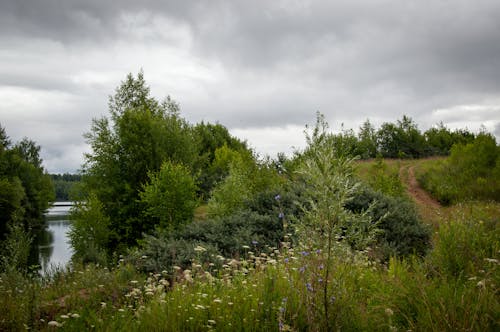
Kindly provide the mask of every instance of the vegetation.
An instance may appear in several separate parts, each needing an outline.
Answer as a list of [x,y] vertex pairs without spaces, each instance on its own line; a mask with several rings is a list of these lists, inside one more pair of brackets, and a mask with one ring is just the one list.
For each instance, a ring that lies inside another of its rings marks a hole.
[[76,190],[75,188],[81,180],[81,175],[75,174],[63,173],[65,174],[51,174],[52,181],[54,185],[55,193],[55,201],[70,201],[73,195],[75,195],[74,191]]
[[453,146],[450,157],[446,160],[438,161],[428,169],[420,173],[419,179],[423,186],[443,204],[447,205],[473,199],[493,200],[500,201],[500,148],[496,143],[495,138],[490,134],[481,132],[473,142],[466,144],[458,144]]
[[9,139],[4,128],[0,126],[0,262],[0,271],[14,269],[26,272],[28,268],[29,244],[35,231],[44,227],[43,212],[48,208],[49,204],[54,198],[54,191],[50,177],[43,168],[41,159],[39,155],[40,147],[34,142],[26,138],[13,145]]
[[[357,136],[349,129],[333,135],[319,113],[315,127],[306,129],[307,147],[289,158],[280,154],[276,160],[260,159],[221,125],[190,124],[180,117],[178,106],[169,97],[162,103],[150,97],[141,72],[136,78],[129,75],[110,100],[110,117],[94,120],[91,131],[86,136],[93,150],[87,155],[72,217],[71,242],[75,252],[71,266],[43,275],[24,273],[18,266],[31,239],[14,227],[5,247],[18,254],[0,274],[0,330],[35,330],[214,331],[389,331],[495,331],[500,329],[500,300],[498,296],[500,253],[500,203],[488,201],[495,191],[473,186],[471,181],[497,182],[498,146],[491,135],[452,133],[442,126],[422,135],[412,120],[406,117],[394,124],[385,124],[377,131],[367,120]],[[449,180],[442,172],[452,172],[458,183],[471,188],[467,195],[453,197],[450,208],[437,207],[440,216],[433,229],[416,207],[408,187],[414,168],[427,185],[445,186]],[[448,160],[384,161],[380,155],[415,158],[433,153],[446,154],[452,149]],[[368,159],[378,154],[377,160],[357,162],[357,154]],[[203,218],[194,219],[195,209],[204,210]],[[11,181],[12,188],[22,182]]]

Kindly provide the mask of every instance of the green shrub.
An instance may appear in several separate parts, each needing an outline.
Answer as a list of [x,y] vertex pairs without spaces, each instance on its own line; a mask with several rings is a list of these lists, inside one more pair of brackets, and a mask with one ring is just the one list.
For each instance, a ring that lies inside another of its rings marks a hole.
[[391,255],[402,256],[406,256],[414,254],[421,256],[425,255],[430,245],[430,228],[422,223],[419,219],[417,212],[413,204],[404,198],[391,197],[375,191],[363,185],[354,193],[354,197],[346,204],[346,208],[354,212],[359,213],[367,210],[373,222],[378,222],[378,228],[382,231],[378,236],[377,243],[381,250],[383,259],[388,259]]

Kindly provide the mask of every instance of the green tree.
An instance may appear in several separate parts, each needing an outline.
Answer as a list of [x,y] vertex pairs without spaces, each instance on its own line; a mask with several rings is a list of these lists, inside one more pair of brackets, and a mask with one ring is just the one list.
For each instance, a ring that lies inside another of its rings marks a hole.
[[143,186],[143,191],[140,193],[141,201],[146,207],[144,214],[149,218],[153,220],[152,224],[168,230],[178,229],[180,226],[192,221],[194,210],[197,204],[196,195],[196,186],[190,172],[185,166],[167,161],[168,162],[164,162],[159,172],[150,172],[149,176],[150,182]]
[[135,78],[130,73],[124,82],[117,88],[114,96],[110,97],[109,106],[110,116],[93,120],[91,131],[85,135],[92,151],[85,155],[85,162],[83,166],[82,187],[84,193],[94,193],[101,203],[104,215],[110,219],[110,232],[109,251],[112,252],[120,246],[134,245],[137,239],[141,238],[144,231],[151,229],[150,225],[144,222],[139,193],[149,179],[148,172],[157,172],[165,161],[182,164],[192,171],[197,160],[198,146],[191,127],[179,114],[179,105],[169,98],[160,103],[150,96],[150,91],[144,80],[143,74],[141,71]]
[[245,143],[230,135],[226,127],[219,124],[212,124],[202,122],[193,127],[194,134],[199,148],[199,158],[195,168],[198,172],[198,176],[197,180],[199,188],[200,194],[204,199],[208,198],[210,193],[217,182],[221,181],[228,173],[228,167],[222,168],[214,164],[216,160],[216,152],[221,148],[226,147],[233,151],[250,151]]
[[361,158],[365,159],[372,158],[376,157],[377,153],[377,140],[376,131],[374,127],[368,119],[362,124],[362,125],[359,129],[358,139],[359,143],[359,153]]

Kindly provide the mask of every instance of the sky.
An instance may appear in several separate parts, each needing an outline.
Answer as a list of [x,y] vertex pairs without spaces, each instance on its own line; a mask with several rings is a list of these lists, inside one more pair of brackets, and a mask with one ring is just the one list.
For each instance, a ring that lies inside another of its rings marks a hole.
[[474,0],[374,0],[318,1],[312,0],[234,1],[72,0],[0,0],[0,122],[13,142],[28,137],[40,145],[45,168],[50,173],[77,172],[83,163],[83,154],[90,151],[82,135],[90,130],[92,119],[108,115],[108,98],[129,73],[136,74],[142,69],[153,96],[159,99],[169,96],[180,104],[182,116],[192,124],[202,121],[224,124],[234,136],[247,141],[257,153],[273,157],[278,152],[288,153],[305,146],[303,131],[306,124],[314,124],[316,112],[323,112],[333,132],[343,127],[356,129],[368,118],[377,128],[384,122],[394,122],[404,115],[410,116],[423,131],[442,121],[449,129],[462,128],[477,131],[483,126],[500,140],[500,1]]

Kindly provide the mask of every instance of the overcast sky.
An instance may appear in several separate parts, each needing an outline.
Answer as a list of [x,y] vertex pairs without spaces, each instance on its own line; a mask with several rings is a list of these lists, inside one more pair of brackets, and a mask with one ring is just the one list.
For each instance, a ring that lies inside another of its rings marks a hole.
[[468,128],[475,131],[483,125],[500,139],[500,1],[353,0],[339,1],[245,1],[29,0],[0,0],[0,123],[14,142],[26,136],[41,144],[45,167],[50,172],[76,172],[82,164],[84,151],[88,150],[82,135],[89,130],[92,118],[108,115],[107,99],[129,72],[136,74],[142,68],[153,95],[161,99],[169,95],[180,104],[182,116],[192,123],[201,121],[218,122],[228,127],[233,135],[246,140],[260,155],[287,152],[304,145],[303,130],[305,125],[314,123],[316,110],[324,114],[333,130],[338,130],[342,122],[348,128],[357,128],[367,118],[377,126],[384,122],[394,122],[405,114],[411,116],[423,131],[441,121],[450,128]]

